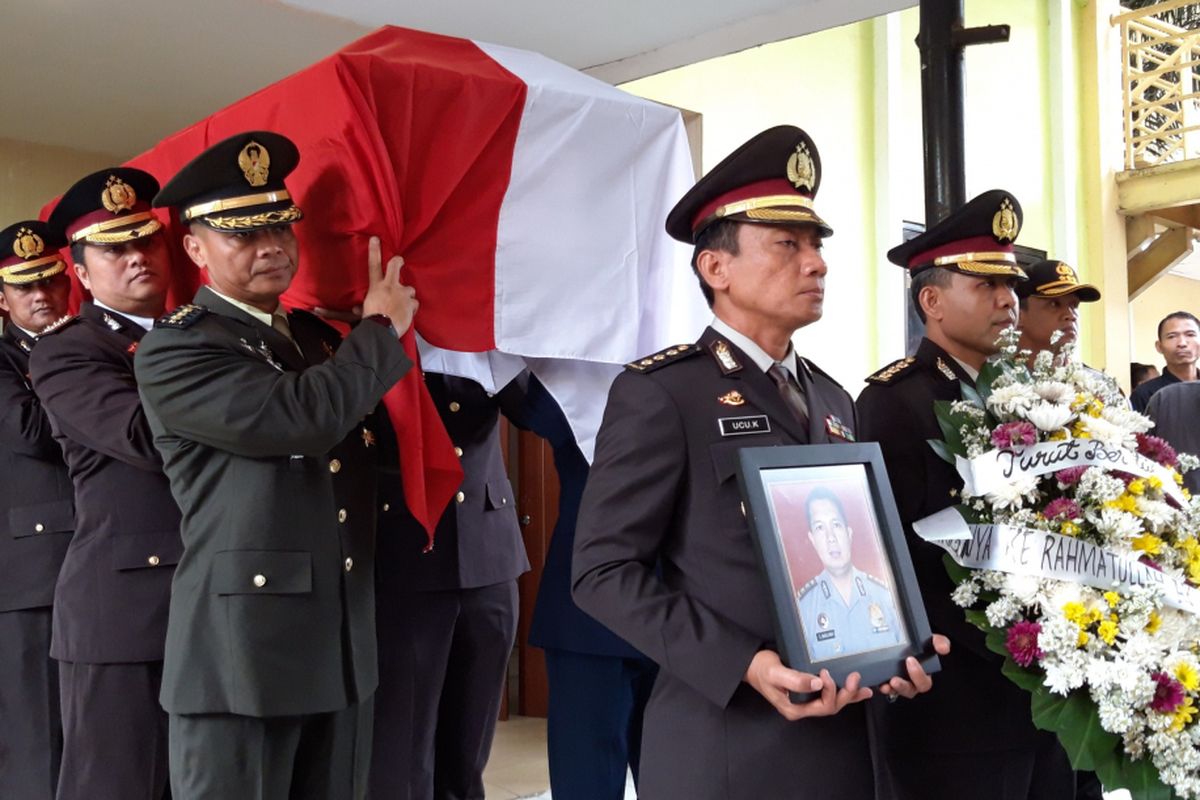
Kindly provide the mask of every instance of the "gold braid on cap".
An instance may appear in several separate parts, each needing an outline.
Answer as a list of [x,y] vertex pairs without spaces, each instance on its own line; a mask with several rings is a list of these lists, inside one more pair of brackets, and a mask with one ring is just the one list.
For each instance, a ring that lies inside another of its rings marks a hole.
[[66,264],[59,256],[55,255],[0,269],[0,281],[6,284],[17,285],[32,283],[66,271]]
[[291,199],[290,193],[284,190],[221,199],[195,205],[186,209],[183,214],[184,219],[188,220],[222,211],[280,202]]
[[969,274],[989,276],[996,275],[1016,276],[1023,279],[1027,276],[1017,264],[1016,257],[1012,252],[995,252],[970,252],[937,257],[930,266],[950,268]]
[[302,218],[302,211],[294,205],[284,209],[244,216],[206,217],[199,220],[210,227],[219,231],[230,230],[236,230],[282,224],[295,222]]
[[[150,235],[160,229],[161,225],[151,211],[146,211],[122,216],[109,220],[105,220],[82,228],[71,235],[71,243],[83,240],[95,244],[106,244],[124,242]],[[136,227],[126,228],[136,223],[145,223]]]

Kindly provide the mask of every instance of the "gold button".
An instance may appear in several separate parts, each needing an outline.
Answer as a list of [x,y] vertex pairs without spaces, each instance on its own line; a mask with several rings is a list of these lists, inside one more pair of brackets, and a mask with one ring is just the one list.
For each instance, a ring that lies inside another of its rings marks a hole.
[[353,568],[354,563],[352,557],[346,557],[344,564],[345,572],[349,573]]
[[457,502],[461,504],[465,501],[465,492],[459,491],[456,496]]
[[504,505],[507,503],[507,498],[501,498],[501,504]]
[[385,513],[386,512],[390,510],[390,504],[386,502],[382,504],[382,509]]
[[341,461],[335,458],[329,462],[329,468],[330,472],[335,474],[339,472],[342,466]]
[[460,410],[461,406],[457,401],[450,402],[448,407],[451,412],[457,412]]
[[344,509],[339,509],[337,516],[339,523],[344,523],[346,520],[348,515],[346,509],[342,508]]
[[152,555],[148,557],[147,562],[152,567],[160,565],[160,558],[156,555]]
[[267,583],[267,579],[265,575],[261,574],[258,574],[253,577],[253,582],[254,586],[260,588],[264,587]]
[[461,447],[456,447],[455,446],[454,451],[456,455],[457,456],[461,458],[463,455],[463,451]]
[[44,525],[41,523],[37,523],[34,527],[35,532],[39,532],[39,533],[44,531]]

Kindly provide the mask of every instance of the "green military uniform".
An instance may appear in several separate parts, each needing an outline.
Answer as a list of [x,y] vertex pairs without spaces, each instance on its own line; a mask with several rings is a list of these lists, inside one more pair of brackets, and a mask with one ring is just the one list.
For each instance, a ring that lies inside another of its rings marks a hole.
[[832,577],[824,570],[797,592],[797,602],[811,661],[816,662],[891,646],[901,641],[902,632],[899,625],[891,592],[885,583],[854,567],[850,601],[843,600]]

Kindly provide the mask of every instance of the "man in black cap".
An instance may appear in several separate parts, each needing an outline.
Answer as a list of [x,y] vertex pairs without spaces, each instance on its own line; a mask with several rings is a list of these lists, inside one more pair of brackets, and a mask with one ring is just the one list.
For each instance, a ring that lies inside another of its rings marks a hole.
[[[660,668],[644,718],[639,795],[648,798],[750,798],[805,796],[848,799],[875,797],[863,701],[872,695],[854,673],[840,689],[824,669],[819,677],[786,668],[774,648],[774,615],[735,481],[739,448],[780,444],[835,443],[854,439],[854,406],[843,388],[792,349],[793,332],[821,318],[826,269],[820,243],[832,231],[812,206],[821,178],[816,144],[799,128],[781,125],[757,135],[715,167],[682,198],[667,218],[667,231],[678,240],[695,244],[693,267],[716,318],[697,343],[678,345],[631,363],[612,385],[580,511],[573,567],[573,595],[579,606],[658,663]],[[913,658],[905,678],[895,677],[881,691],[909,696],[928,689],[932,682]],[[817,692],[815,700],[792,705],[787,692]]]
[[74,527],[72,484],[45,413],[32,388],[28,375],[29,355],[42,329],[67,313],[70,284],[59,248],[65,244],[40,220],[26,220],[0,230],[0,307],[9,317],[0,341],[0,466],[0,643],[0,707],[8,724],[0,725],[0,797],[54,800],[62,748],[57,664],[50,656],[52,602],[55,582]]
[[1042,260],[1026,269],[1028,279],[1019,283],[1016,288],[1019,307],[1020,348],[1029,350],[1035,354],[1046,350],[1057,352],[1067,343],[1077,340],[1079,330],[1079,306],[1083,303],[1100,301],[1101,293],[1094,285],[1079,283],[1075,270],[1069,265],[1059,260]]
[[76,529],[62,566],[55,595],[52,655],[59,660],[64,740],[58,800],[159,800],[167,792],[166,719],[158,700],[171,574],[180,554],[179,515],[144,416],[133,373],[134,353],[142,336],[164,308],[169,276],[169,255],[148,201],[159,188],[153,176],[133,168],[112,168],[84,177],[64,194],[49,218],[50,229],[70,242],[76,273],[94,300],[82,304],[78,317],[66,317],[45,330],[29,360],[33,385],[46,410],[75,486]]
[[899,360],[872,375],[857,402],[861,438],[881,445],[932,628],[947,632],[957,647],[943,662],[943,671],[936,690],[909,703],[872,708],[890,786],[884,790],[895,798],[998,800],[1074,797],[1074,777],[1064,751],[1052,734],[1037,731],[1030,720],[1030,696],[1000,673],[1002,659],[987,649],[981,632],[966,622],[963,611],[950,600],[954,587],[942,562],[942,550],[914,536],[911,523],[954,504],[962,482],[952,465],[940,459],[926,442],[943,438],[934,414],[935,400],[961,400],[961,383],[972,384],[988,357],[998,351],[995,343],[1002,330],[1016,322],[1016,284],[1026,276],[1018,266],[1012,248],[1022,220],[1020,204],[1010,193],[995,189],[977,197],[926,232],[887,253],[890,261],[911,270],[911,298],[927,328],[916,354]]
[[324,322],[306,312],[288,312],[278,302],[298,268],[298,244],[291,225],[302,217],[283,181],[300,159],[294,143],[279,134],[256,130],[217,142],[183,167],[155,198],[156,206],[174,208],[188,228],[183,248],[211,282],[188,304],[161,318],[138,352],[137,375],[154,436],[183,512],[184,555],[173,586],[161,698],[170,716],[171,787],[174,800],[197,798],[362,798],[370,755],[372,695],[377,683],[374,589],[375,479],[373,467],[382,426],[371,415],[384,394],[412,366],[397,337],[409,327],[417,305],[412,290],[398,282],[402,259],[394,256],[383,271],[378,239],[370,240],[369,287],[362,304],[365,319],[343,341]]

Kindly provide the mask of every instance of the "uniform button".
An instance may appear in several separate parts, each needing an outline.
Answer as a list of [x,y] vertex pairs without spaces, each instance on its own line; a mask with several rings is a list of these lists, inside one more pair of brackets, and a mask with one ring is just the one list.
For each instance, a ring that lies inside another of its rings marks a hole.
[[152,555],[148,557],[147,562],[152,567],[160,565],[160,558],[156,555]]
[[502,505],[506,505],[507,503],[507,498],[501,498],[501,503]]
[[41,523],[37,523],[34,527],[35,532],[39,532],[39,533],[44,531],[44,525]]
[[258,574],[253,577],[252,581],[255,587],[260,588],[264,587],[267,583],[267,579],[265,575],[261,574]]
[[341,461],[335,458],[329,462],[329,468],[330,472],[335,474],[339,472],[342,466]]
[[450,402],[448,407],[451,412],[457,412],[460,410],[461,406],[457,401]]
[[459,491],[456,496],[457,502],[461,504],[465,501],[465,492]]
[[457,456],[461,458],[463,455],[463,451],[461,447],[456,447],[455,446],[454,451],[456,455]]
[[382,509],[385,513],[386,512],[390,510],[390,504],[386,502],[382,504]]
[[345,570],[348,574],[353,569],[354,561],[350,556],[345,559],[344,566]]
[[346,509],[342,508],[344,509],[339,509],[337,516],[339,523],[344,523],[346,520],[348,515]]

